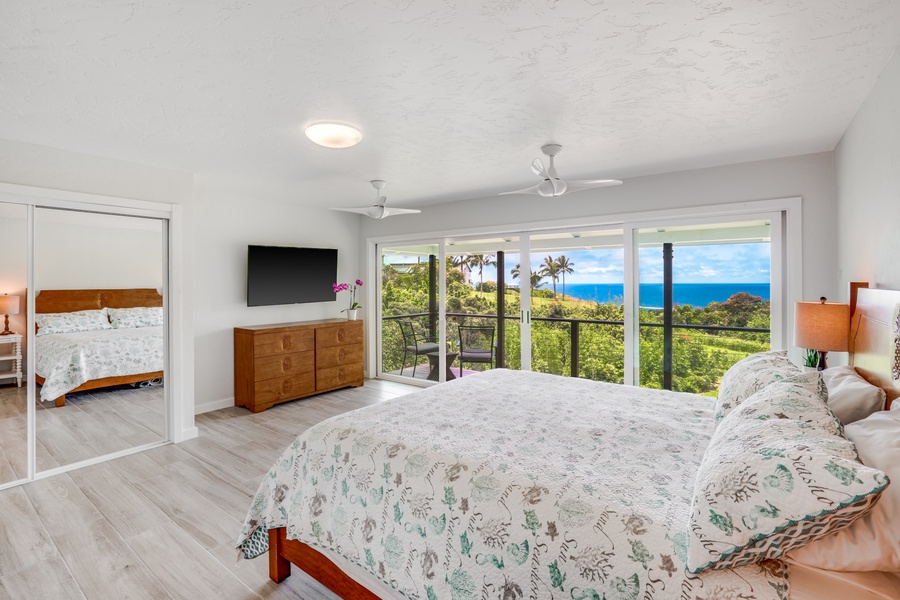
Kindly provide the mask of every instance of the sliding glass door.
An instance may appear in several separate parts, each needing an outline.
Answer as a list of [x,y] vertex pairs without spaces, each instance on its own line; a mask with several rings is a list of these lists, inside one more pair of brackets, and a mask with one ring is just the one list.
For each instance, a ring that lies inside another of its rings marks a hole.
[[[628,222],[617,225],[529,231],[474,237],[449,237],[424,244],[379,245],[383,285],[381,315],[382,363],[379,373],[443,381],[494,367],[522,369],[595,380],[693,392],[714,394],[723,373],[742,356],[784,344],[784,215],[776,212],[725,218],[671,218],[659,221]],[[483,331],[482,361],[467,361],[465,333],[471,328]],[[398,321],[412,321],[422,336],[413,341],[403,337]]]
[[439,271],[438,264],[439,244],[425,242],[405,245],[391,245],[380,248],[381,293],[380,312],[380,373],[415,379],[437,381],[438,369],[436,361],[439,344],[439,320],[438,305]]
[[635,294],[638,318],[639,381],[640,386],[689,392],[714,394],[725,371],[742,357],[770,349],[772,248],[772,220],[644,227],[637,230],[635,236],[639,266],[638,288]]
[[617,228],[530,234],[530,257],[532,294],[531,305],[531,346],[532,370],[556,374],[617,383],[624,383],[624,272],[623,229]]

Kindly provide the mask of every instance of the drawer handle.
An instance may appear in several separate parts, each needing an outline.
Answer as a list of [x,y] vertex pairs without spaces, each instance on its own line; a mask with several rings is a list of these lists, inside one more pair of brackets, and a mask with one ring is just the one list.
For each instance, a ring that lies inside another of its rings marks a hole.
[[282,384],[282,392],[286,394],[291,392],[292,384],[291,380],[284,380]]
[[340,349],[338,353],[338,360],[339,362],[343,362],[346,358],[346,354],[344,349]]
[[344,329],[339,329],[337,333],[337,340],[342,343],[345,342],[346,337],[346,333]]
[[340,368],[338,371],[338,379],[341,383],[345,381],[346,379],[346,374],[344,368]]
[[282,337],[282,349],[285,350],[290,350],[292,345],[292,340],[291,335],[287,334]]
[[285,357],[282,362],[282,368],[283,372],[289,372],[292,366],[292,361],[290,357]]

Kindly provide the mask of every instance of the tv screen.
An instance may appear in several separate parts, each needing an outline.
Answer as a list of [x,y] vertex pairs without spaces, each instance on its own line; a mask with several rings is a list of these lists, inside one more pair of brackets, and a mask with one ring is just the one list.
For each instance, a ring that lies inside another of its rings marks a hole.
[[249,245],[248,250],[247,306],[261,306],[334,301],[337,297],[331,285],[336,282],[337,272],[337,249],[307,248]]

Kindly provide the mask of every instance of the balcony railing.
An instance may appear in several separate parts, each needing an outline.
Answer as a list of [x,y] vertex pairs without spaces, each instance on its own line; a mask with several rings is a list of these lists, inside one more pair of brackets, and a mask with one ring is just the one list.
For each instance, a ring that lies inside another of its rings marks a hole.
[[[664,351],[663,372],[665,389],[671,389],[672,373],[672,347],[671,338],[675,330],[697,330],[717,332],[770,333],[770,328],[735,327],[737,326],[694,324],[668,324],[659,322],[639,322],[640,327],[664,329]],[[568,324],[570,343],[569,369],[571,377],[578,377],[580,373],[580,332],[583,325],[619,326],[624,327],[624,320],[602,320],[559,317],[532,317],[532,322],[540,322]],[[518,316],[508,315],[461,313],[447,313],[447,318],[462,319],[487,319],[497,321],[498,329],[502,331],[501,322],[520,321]],[[436,314],[428,312],[421,312],[399,315],[383,316],[384,321],[402,319],[427,317],[427,324],[429,331],[429,337],[437,338],[435,327],[437,322]],[[497,365],[505,365],[505,344],[497,342]]]

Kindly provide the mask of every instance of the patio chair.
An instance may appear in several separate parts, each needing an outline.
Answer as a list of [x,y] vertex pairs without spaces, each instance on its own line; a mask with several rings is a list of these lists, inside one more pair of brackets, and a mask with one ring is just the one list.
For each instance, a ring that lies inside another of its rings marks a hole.
[[463,377],[463,362],[478,363],[493,365],[495,350],[494,342],[495,328],[491,326],[463,326],[458,326],[459,334],[459,353],[460,377]]
[[403,337],[404,349],[403,358],[401,362],[401,366],[400,375],[402,376],[408,354],[414,353],[413,377],[414,379],[419,356],[438,351],[440,346],[427,336],[421,335],[416,332],[413,321],[409,320],[397,320]]

